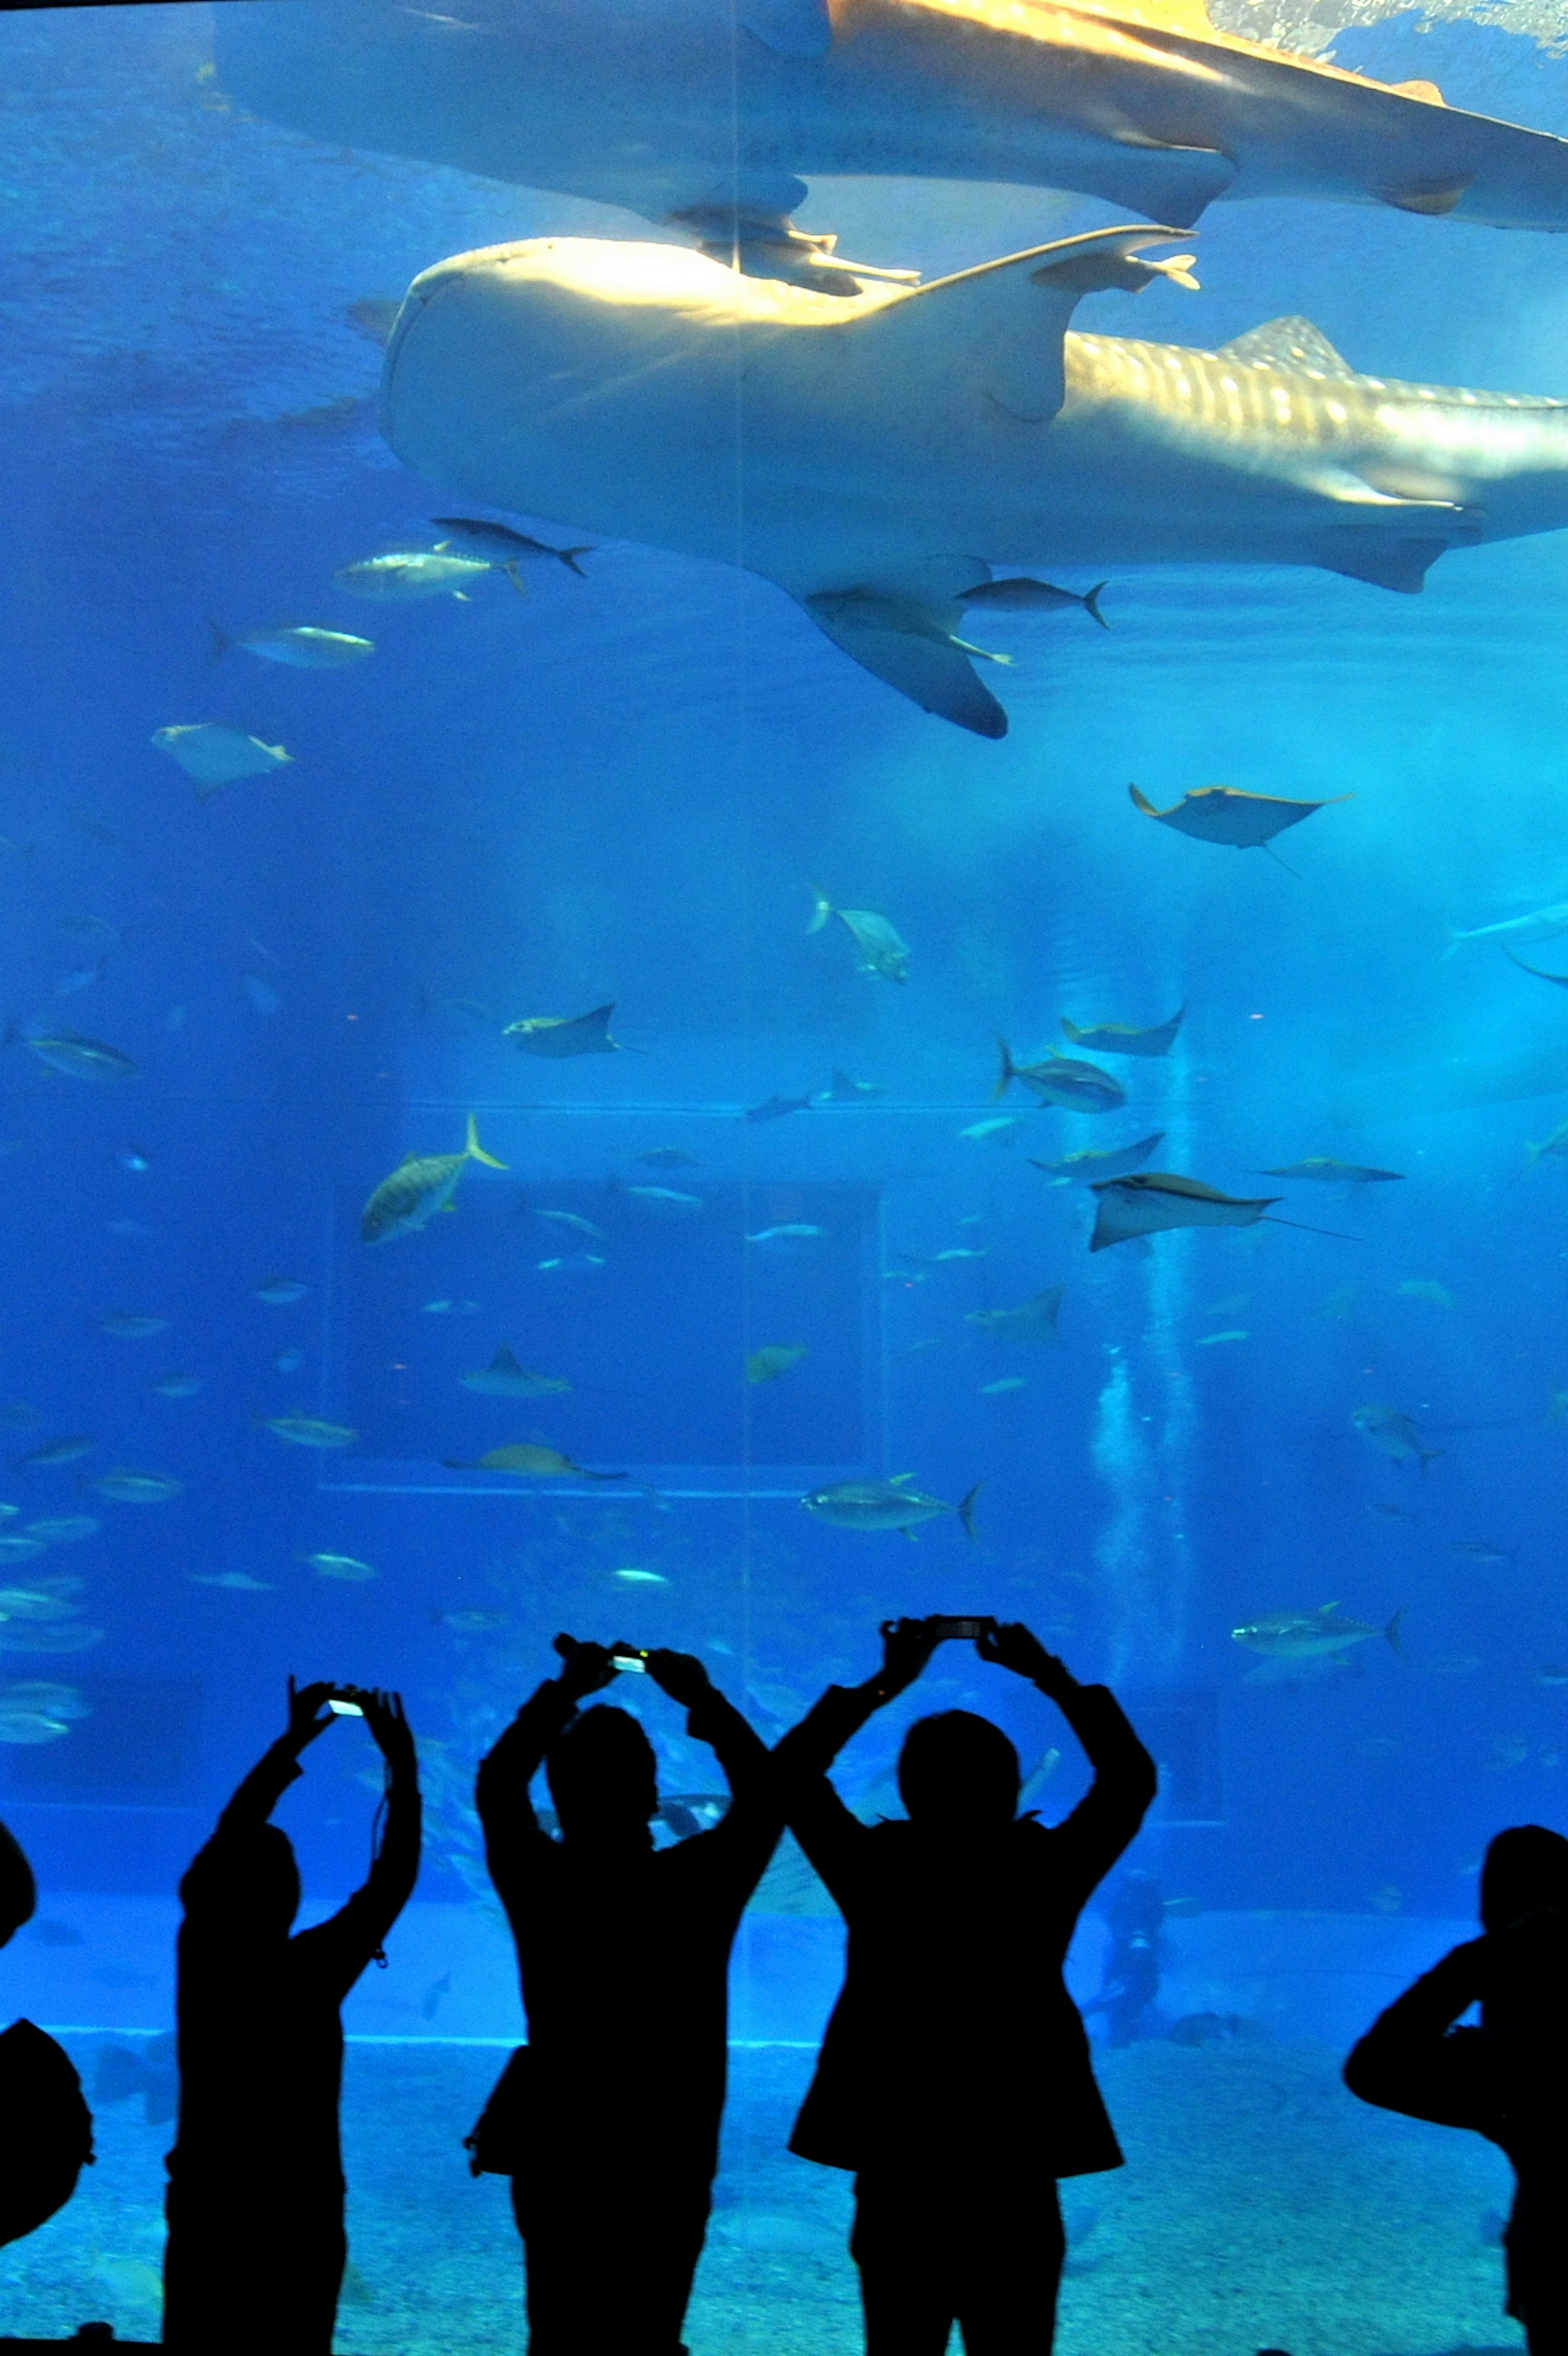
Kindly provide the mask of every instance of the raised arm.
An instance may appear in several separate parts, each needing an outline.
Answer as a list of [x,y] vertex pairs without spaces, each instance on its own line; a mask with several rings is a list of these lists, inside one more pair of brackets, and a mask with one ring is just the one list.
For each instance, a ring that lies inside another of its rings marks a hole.
[[878,1709],[913,1683],[927,1665],[940,1638],[926,1620],[902,1619],[882,1623],[883,1663],[877,1674],[855,1688],[830,1686],[796,1728],[783,1737],[774,1752],[786,1822],[832,1894],[842,1902],[855,1855],[869,1831],[838,1796],[826,1772],[841,1749]]
[[648,1653],[646,1669],[666,1693],[687,1710],[687,1732],[711,1747],[732,1794],[730,1807],[720,1824],[685,1845],[698,1855],[730,1855],[734,1871],[749,1891],[761,1877],[783,1830],[783,1804],[773,1755],[739,1709],[712,1683],[704,1664],[695,1656],[660,1648]]
[[387,1765],[386,1814],[379,1842],[367,1881],[332,1918],[299,1935],[295,1944],[330,1977],[341,1999],[379,1950],[416,1885],[420,1867],[422,1815],[415,1745],[400,1695],[357,1687],[341,1689],[346,1697],[357,1703]]
[[288,1683],[288,1720],[284,1730],[243,1779],[219,1816],[217,1835],[267,1821],[285,1790],[303,1775],[299,1754],[335,1721],[325,1706],[329,1697],[340,1690],[328,1681],[317,1681],[299,1687],[291,1675]]
[[1158,1786],[1156,1764],[1110,1690],[1102,1685],[1083,1685],[1021,1623],[987,1623],[975,1639],[979,1656],[1025,1677],[1059,1708],[1084,1751],[1094,1772],[1090,1790],[1056,1831],[1053,1867],[1066,1874],[1068,1888],[1081,1906],[1134,1839]]
[[526,1702],[478,1766],[475,1800],[484,1833],[488,1870],[504,1904],[524,1869],[530,1845],[544,1840],[529,1795],[529,1785],[556,1739],[570,1722],[584,1696],[611,1683],[616,1674],[607,1647],[560,1636],[554,1641],[564,1660],[560,1675],[544,1682]]
[[1455,2031],[1455,2023],[1484,1993],[1485,1967],[1492,1942],[1477,1937],[1453,1949],[1381,2013],[1351,2051],[1342,2072],[1349,2091],[1370,2104],[1432,2122],[1491,2133],[1499,2126],[1500,2101],[1490,2071],[1485,2040],[1479,2032]]

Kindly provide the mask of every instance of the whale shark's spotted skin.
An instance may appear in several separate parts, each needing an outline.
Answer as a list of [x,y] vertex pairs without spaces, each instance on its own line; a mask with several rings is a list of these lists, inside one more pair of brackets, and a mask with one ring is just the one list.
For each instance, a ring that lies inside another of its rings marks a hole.
[[1307,320],[1276,319],[1214,351],[1068,330],[1083,293],[1138,289],[1157,273],[1191,286],[1189,258],[1141,259],[1170,233],[1119,229],[1072,239],[910,291],[870,290],[849,301],[738,273],[682,248],[558,239],[496,247],[439,264],[414,283],[388,349],[382,426],[398,455],[474,499],[597,536],[627,538],[756,571],[788,590],[844,651],[924,707],[987,736],[1006,733],[1005,712],[971,667],[963,600],[993,572],[1195,562],[1307,564],[1408,594],[1445,551],[1568,525],[1568,402],[1359,375]]

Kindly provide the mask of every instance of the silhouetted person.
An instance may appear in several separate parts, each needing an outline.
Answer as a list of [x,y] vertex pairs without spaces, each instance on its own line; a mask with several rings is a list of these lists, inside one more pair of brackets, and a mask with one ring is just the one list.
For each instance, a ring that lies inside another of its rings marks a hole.
[[979,1655],[1028,1679],[1060,1707],[1096,1771],[1091,1790],[1059,1827],[1017,1816],[1020,1770],[1012,1742],[990,1721],[957,1709],[915,1722],[902,1745],[898,1779],[909,1820],[864,1825],[841,1802],[824,1772],[845,1740],[926,1666],[942,1623],[906,1620],[885,1624],[883,1670],[860,1688],[831,1687],[776,1752],[792,1828],[842,1910],[849,1932],[846,1976],[789,2147],[803,2157],[857,2172],[852,2254],[860,2271],[869,2356],[943,2356],[955,2319],[973,2356],[1047,2356],[1064,2246],[1056,2179],[1120,2166],[1123,2158],[1093,2078],[1085,2030],[1063,1984],[1062,1965],[1082,1907],[1136,1833],[1157,1787],[1154,1764],[1108,1689],[1082,1686],[1022,1625],[981,1624]]
[[[82,2166],[92,2161],[92,2122],[74,2065],[59,2042],[24,2018],[0,2034],[0,2245],[7,2244],[37,2230],[66,2204],[74,2190]],[[29,1861],[7,1826],[0,1823],[0,1947],[4,1947],[36,1911],[38,1891]]]
[[[240,1784],[180,1885],[185,1912],[178,1940],[177,2014],[181,2088],[176,2146],[169,2156],[164,2344],[194,2351],[257,2351],[257,2356],[328,2356],[347,2250],[339,2117],[343,2047],[340,2006],[395,1923],[418,1879],[421,1811],[414,1743],[399,1697],[320,1683],[295,1689],[291,1678],[288,1728]],[[387,1763],[385,1823],[367,1882],[332,1918],[291,1936],[302,1892],[289,1837],[267,1820],[284,1792],[303,1772],[298,1755],[333,1722],[328,1698],[356,1702]]]
[[[1383,2012],[1352,2051],[1343,2071],[1347,2085],[1362,2100],[1405,2115],[1477,2131],[1503,2149],[1516,2171],[1516,2197],[1505,2236],[1509,2313],[1524,2325],[1531,2356],[1568,2356],[1568,1838],[1537,1826],[1522,1826],[1499,1833],[1488,1849],[1479,1887],[1483,1935],[1454,1949]],[[1477,2002],[1480,2028],[1456,2028],[1460,2017]]]
[[[517,1941],[529,2040],[499,2090],[510,2116],[485,2124],[502,2140],[526,2253],[530,2356],[674,2356],[707,2223],[725,2091],[728,1963],[740,1917],[778,1841],[783,1825],[767,1748],[692,1656],[660,1649],[646,1655],[647,1673],[688,1714],[688,1732],[711,1745],[733,1795],[718,1826],[656,1851],[649,1823],[659,1808],[655,1753],[637,1720],[613,1706],[579,1712],[580,1701],[616,1676],[608,1649],[560,1637],[564,1670],[535,1692],[479,1767],[476,1796],[490,1870]],[[544,1762],[561,1838],[539,1828],[528,1786]]]
[[1101,2011],[1106,2016],[1110,2044],[1118,2048],[1135,2040],[1144,2015],[1157,1997],[1160,1983],[1160,1945],[1165,1918],[1165,1897],[1154,1876],[1136,1869],[1124,1876],[1108,1895],[1102,1910],[1112,1934],[1100,1991],[1083,2007],[1085,2017]]

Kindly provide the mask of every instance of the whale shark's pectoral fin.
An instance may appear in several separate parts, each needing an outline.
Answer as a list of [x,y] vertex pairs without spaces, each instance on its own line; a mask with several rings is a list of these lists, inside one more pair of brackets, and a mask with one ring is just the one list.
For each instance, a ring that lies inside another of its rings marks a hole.
[[1063,343],[1074,309],[1084,294],[1115,289],[1135,293],[1161,276],[1192,288],[1191,254],[1154,262],[1141,258],[1143,248],[1169,242],[1187,232],[1145,226],[1111,229],[1053,242],[920,286],[845,325],[859,354],[880,382],[921,381],[944,388],[945,397],[979,398],[1022,425],[1049,425],[1065,398]]
[[1323,552],[1317,560],[1320,567],[1348,577],[1405,594],[1419,594],[1424,587],[1425,574],[1433,563],[1455,543],[1451,539],[1412,534],[1394,536],[1383,531],[1349,525],[1328,528],[1323,536]]
[[859,665],[927,711],[979,735],[997,740],[1008,733],[1008,713],[978,679],[970,661],[971,650],[950,635],[962,609],[933,593],[922,571],[899,591],[891,581],[872,588],[802,596],[800,602],[823,633]]

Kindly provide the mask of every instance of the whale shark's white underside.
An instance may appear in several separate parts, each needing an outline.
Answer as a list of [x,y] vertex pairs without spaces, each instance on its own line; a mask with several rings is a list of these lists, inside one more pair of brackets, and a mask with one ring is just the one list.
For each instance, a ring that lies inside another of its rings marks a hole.
[[1568,142],[1446,107],[1431,83],[1389,86],[1214,29],[1200,0],[1126,0],[1113,7],[1024,0],[252,0],[216,10],[218,69],[225,89],[244,107],[334,144],[382,150],[625,207],[727,252],[738,225],[742,267],[780,270],[789,220],[814,175],[879,175],[997,182],[1084,192],[1166,222],[1190,224],[1215,198],[1302,197],[1378,203],[1504,226],[1568,229]]
[[1213,352],[1067,332],[1081,294],[1186,275],[1185,261],[1139,258],[1171,233],[1121,228],[1045,246],[912,291],[875,290],[847,300],[739,273],[681,246],[562,239],[499,246],[446,261],[414,281],[392,334],[383,378],[382,429],[395,453],[466,498],[579,530],[741,564],[784,586],[854,659],[926,708],[983,735],[1004,734],[1007,718],[960,645],[964,596],[993,569],[1209,562],[1315,565],[1389,588],[1413,592],[1445,549],[1560,528],[1568,521],[1568,402],[1403,383],[1357,374],[1307,320],[1277,320]]

